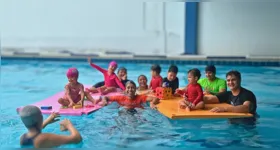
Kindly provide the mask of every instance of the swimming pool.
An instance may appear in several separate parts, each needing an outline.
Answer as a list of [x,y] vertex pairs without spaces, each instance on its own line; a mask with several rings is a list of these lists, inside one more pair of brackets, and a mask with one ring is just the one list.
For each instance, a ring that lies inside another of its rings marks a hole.
[[[119,116],[117,104],[113,104],[103,108],[87,116],[62,116],[61,119],[65,118],[69,118],[81,133],[83,138],[83,142],[79,144],[73,144],[62,146],[60,148],[110,148],[137,147],[146,148],[151,147],[155,148],[165,147],[198,148],[202,147],[211,148],[215,147],[238,148],[248,148],[252,147],[265,148],[280,148],[279,140],[280,122],[279,118],[280,110],[280,104],[277,93],[280,88],[280,67],[263,67],[217,66],[217,76],[225,79],[225,73],[231,69],[238,69],[242,74],[242,85],[255,93],[258,101],[258,106],[257,111],[260,116],[257,126],[241,126],[228,124],[226,119],[205,119],[171,120],[163,116],[155,110],[146,109],[142,111],[135,117],[127,116]],[[84,84],[92,84],[103,79],[102,74],[91,68],[86,61],[82,62],[68,62],[21,60],[2,60],[1,73],[1,101],[0,106],[1,110],[0,145],[1,148],[19,148],[19,138],[26,130],[20,120],[16,112],[18,106],[26,105],[46,98],[62,90],[67,82],[65,75],[66,70],[70,67],[77,67],[80,72],[80,76],[79,81]],[[145,74],[150,80],[150,65],[145,64],[127,63],[123,63],[118,66],[125,66],[128,70],[128,78],[136,81],[139,74]],[[180,86],[186,86],[186,71],[193,67],[199,68],[203,72],[205,65],[178,65],[179,71]],[[43,130],[45,132],[68,134],[67,132],[60,132],[58,122],[50,125]],[[166,76],[168,65],[162,65],[162,76]],[[107,67],[107,63],[96,63],[103,67]]]

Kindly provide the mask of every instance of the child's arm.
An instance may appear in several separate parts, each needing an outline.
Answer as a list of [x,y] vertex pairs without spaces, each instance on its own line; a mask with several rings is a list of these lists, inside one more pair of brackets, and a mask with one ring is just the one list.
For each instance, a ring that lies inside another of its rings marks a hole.
[[119,95],[120,96],[109,96],[111,97],[106,96],[102,96],[98,99],[96,103],[102,102],[101,105],[101,106],[105,106],[109,103],[108,102],[118,101],[122,101],[123,100],[123,96]]
[[84,97],[85,97],[84,88],[83,84],[80,84],[80,90],[81,100],[77,103],[81,103],[79,104],[83,105]]
[[153,109],[155,109],[157,104],[160,102],[160,99],[156,97],[149,96],[146,98],[147,99],[145,100],[150,102],[150,107]]
[[175,91],[175,94],[182,96],[184,96],[186,92],[186,88],[182,89],[177,88]]
[[88,58],[88,61],[91,66],[104,74],[105,73],[108,71],[98,66],[93,63],[92,64],[91,58]]
[[123,90],[125,90],[125,87],[124,86],[117,76],[115,76],[115,81],[119,87]]
[[197,97],[193,102],[194,106],[195,105],[201,101],[203,101],[203,91],[201,87],[202,86],[197,86],[196,89],[197,93],[198,91],[198,96]]
[[48,118],[44,120],[42,126],[42,130],[44,128],[49,124],[53,123],[57,121],[59,121],[59,119],[56,119],[61,116],[56,112],[52,112],[52,113]]
[[73,101],[70,95],[70,90],[68,84],[67,86],[66,84],[65,89],[66,96],[70,103],[69,105],[74,103],[73,102]]

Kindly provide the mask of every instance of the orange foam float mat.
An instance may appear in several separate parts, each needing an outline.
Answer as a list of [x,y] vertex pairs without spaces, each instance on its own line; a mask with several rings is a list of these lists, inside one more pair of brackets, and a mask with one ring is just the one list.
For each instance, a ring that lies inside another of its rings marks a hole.
[[217,104],[207,104],[205,105],[205,109],[201,110],[195,110],[189,111],[189,112],[184,109],[179,108],[178,101],[183,99],[180,97],[175,97],[171,99],[161,100],[160,103],[156,106],[158,107],[157,110],[161,113],[167,117],[171,119],[177,119],[196,118],[211,118],[239,118],[252,117],[253,115],[249,113],[235,113],[229,112],[215,113],[208,111],[211,109],[215,107],[233,107],[230,105],[225,103]]

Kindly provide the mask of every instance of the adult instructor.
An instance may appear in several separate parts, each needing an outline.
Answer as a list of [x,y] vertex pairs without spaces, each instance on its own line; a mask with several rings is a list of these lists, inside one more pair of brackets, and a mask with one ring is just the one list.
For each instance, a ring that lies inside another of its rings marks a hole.
[[[251,119],[255,120],[257,105],[256,98],[254,94],[254,93],[249,90],[242,87],[241,84],[241,73],[235,70],[231,70],[233,71],[229,71],[226,75],[226,79],[227,85],[230,90],[230,91],[223,92],[216,95],[205,95],[204,98],[204,102],[207,103],[227,103],[232,105],[234,107],[216,107],[210,110],[212,112],[217,112],[215,113],[224,112],[247,113],[251,113],[254,117],[246,119]],[[229,119],[233,121],[239,119]]]

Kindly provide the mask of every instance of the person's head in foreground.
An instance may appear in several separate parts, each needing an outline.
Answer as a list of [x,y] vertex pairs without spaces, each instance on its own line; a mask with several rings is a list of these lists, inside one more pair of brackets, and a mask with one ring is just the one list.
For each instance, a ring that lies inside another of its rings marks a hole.
[[30,105],[23,107],[23,108],[20,112],[19,114],[21,119],[23,123],[27,129],[34,129],[38,131],[39,132],[41,132],[43,121],[43,117],[41,112],[39,108],[35,106]]
[[49,124],[58,121],[57,117],[59,117],[60,116],[56,113],[52,113],[47,119],[43,121],[43,117],[41,111],[38,107],[31,105],[29,105],[22,108],[19,113],[21,119],[23,123],[28,130],[28,132],[24,134],[20,137],[20,145],[26,147],[26,146],[30,147],[41,148],[49,148],[59,146],[63,144],[78,143],[82,140],[82,138],[80,134],[72,124],[70,120],[66,119],[60,122],[61,127],[63,127],[63,130],[68,130],[70,133],[70,135],[60,135],[49,133],[41,133],[42,129]]

